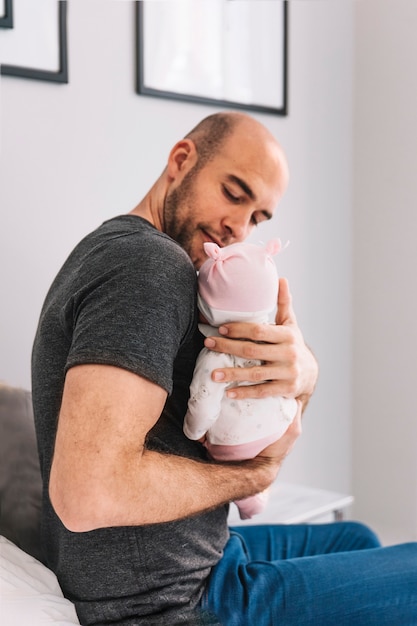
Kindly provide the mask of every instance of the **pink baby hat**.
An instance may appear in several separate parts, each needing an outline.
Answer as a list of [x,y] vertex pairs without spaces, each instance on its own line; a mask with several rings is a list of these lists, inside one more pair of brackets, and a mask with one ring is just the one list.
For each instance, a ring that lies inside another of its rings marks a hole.
[[200,268],[198,280],[200,297],[206,302],[209,307],[220,311],[237,312],[271,312],[276,307],[278,291],[278,273],[272,257],[280,251],[281,243],[279,239],[273,239],[264,247],[248,243],[237,243],[221,248],[217,244],[209,242],[204,244],[204,252],[209,257]]

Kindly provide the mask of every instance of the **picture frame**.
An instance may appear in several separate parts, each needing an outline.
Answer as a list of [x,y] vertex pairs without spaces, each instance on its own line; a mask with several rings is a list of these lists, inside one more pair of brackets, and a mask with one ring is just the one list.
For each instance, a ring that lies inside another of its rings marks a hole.
[[12,4],[13,0],[0,0],[0,28],[13,28],[13,6]]
[[1,76],[10,76],[62,83],[68,83],[67,23],[67,0],[43,0],[39,3],[28,0],[13,0],[13,30],[0,31],[1,64],[0,71]]
[[141,95],[166,98],[229,108],[250,110],[284,116],[288,114],[288,0],[282,0],[194,0],[137,0],[136,6],[137,50],[137,93]]

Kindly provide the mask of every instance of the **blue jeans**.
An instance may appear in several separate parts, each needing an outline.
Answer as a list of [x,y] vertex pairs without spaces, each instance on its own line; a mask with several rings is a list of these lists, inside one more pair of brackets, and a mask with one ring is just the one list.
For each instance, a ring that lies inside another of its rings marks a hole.
[[231,536],[225,548],[224,555],[212,572],[202,602],[202,609],[215,614],[222,626],[417,626],[417,542],[382,548],[375,534],[365,526],[354,522],[338,522],[333,524],[274,526],[248,526],[231,529]]

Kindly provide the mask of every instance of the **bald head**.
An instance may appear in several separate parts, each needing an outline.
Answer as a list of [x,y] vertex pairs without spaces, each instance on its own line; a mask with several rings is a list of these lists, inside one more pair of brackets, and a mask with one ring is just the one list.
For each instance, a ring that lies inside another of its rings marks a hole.
[[221,112],[206,117],[185,136],[194,142],[198,155],[198,161],[196,165],[196,170],[200,170],[207,162],[211,160],[221,151],[228,139],[236,135],[244,137],[248,145],[257,144],[274,155],[284,178],[288,181],[288,167],[286,157],[282,148],[270,131],[262,124],[249,115],[238,112]]

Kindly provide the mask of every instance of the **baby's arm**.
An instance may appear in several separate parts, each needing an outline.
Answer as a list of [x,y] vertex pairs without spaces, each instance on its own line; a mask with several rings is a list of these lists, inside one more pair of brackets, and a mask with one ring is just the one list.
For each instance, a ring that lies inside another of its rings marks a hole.
[[184,420],[184,432],[188,438],[195,440],[200,439],[215,422],[220,414],[222,399],[226,389],[231,383],[224,383],[214,382],[211,378],[211,374],[214,369],[221,367],[231,367],[233,363],[233,357],[222,353],[217,353],[203,348],[197,359],[193,377],[190,387],[190,398],[188,404],[188,410]]

